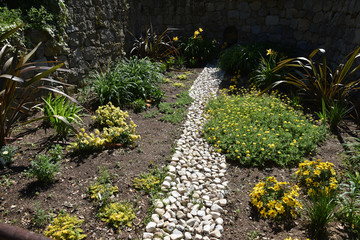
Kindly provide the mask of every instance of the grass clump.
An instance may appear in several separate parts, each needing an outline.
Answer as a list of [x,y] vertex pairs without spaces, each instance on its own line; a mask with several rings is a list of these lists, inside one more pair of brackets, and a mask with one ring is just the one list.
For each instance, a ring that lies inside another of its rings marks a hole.
[[238,95],[230,95],[223,94],[218,98],[209,102],[207,109],[208,120],[204,127],[204,134],[209,143],[213,144],[217,151],[225,154],[229,159],[239,161],[241,165],[250,166],[257,166],[261,167],[274,165],[281,166],[288,166],[301,161],[303,157],[316,149],[317,143],[325,138],[326,134],[326,129],[322,126],[317,126],[301,112],[296,110],[288,104],[290,100],[284,99],[287,103],[273,95],[266,95],[258,96],[257,92],[252,91],[248,92],[244,90]]
[[163,76],[160,64],[151,62],[148,58],[140,59],[136,57],[133,57],[129,59],[123,59],[117,62],[115,66],[108,69],[103,73],[96,72],[93,76],[94,81],[92,83],[93,88],[99,97],[100,104],[104,104],[111,102],[116,105],[125,106],[132,106],[133,102],[139,99],[145,100],[150,100],[157,105],[161,100],[164,94],[158,86],[162,82]]
[[74,123],[79,124],[82,120],[80,116],[81,107],[63,96],[52,97],[52,93],[46,98],[48,99],[43,99],[45,104],[43,111],[45,117],[47,117],[45,120],[45,125],[53,127],[56,133],[59,138],[65,138],[68,136],[70,129],[74,129],[71,124]]
[[71,217],[67,214],[60,214],[58,217],[54,218],[52,222],[47,228],[44,233],[45,235],[46,236],[56,240],[69,240],[67,239],[78,240],[85,239],[87,235],[81,233],[84,231],[80,228],[84,220],[78,220],[75,216]]

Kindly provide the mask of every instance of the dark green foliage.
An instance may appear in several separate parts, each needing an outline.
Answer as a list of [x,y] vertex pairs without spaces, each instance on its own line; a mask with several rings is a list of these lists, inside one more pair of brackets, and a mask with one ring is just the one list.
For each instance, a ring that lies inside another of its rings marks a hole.
[[271,51],[268,55],[264,57],[262,55],[258,64],[255,68],[254,71],[252,71],[250,80],[256,87],[261,88],[267,87],[275,82],[280,80],[285,76],[285,72],[284,70],[276,72],[272,71],[275,66],[276,68],[277,62],[278,62],[280,58],[278,53],[274,51]]
[[184,42],[180,43],[180,47],[181,51],[184,61],[187,66],[192,67],[206,64],[216,57],[218,48],[218,44],[216,41],[212,41],[202,36],[200,29],[195,31],[194,36],[187,38]]
[[148,57],[154,60],[162,60],[170,56],[178,56],[178,49],[174,46],[173,42],[167,33],[168,29],[159,35],[154,32],[152,25],[146,27],[145,35],[137,38],[131,33],[130,33],[134,38],[133,48],[131,49],[130,54],[135,55],[141,58]]
[[98,94],[101,105],[111,102],[116,105],[124,106],[125,105],[129,105],[133,102],[140,99],[145,100],[143,101],[150,100],[157,105],[164,94],[159,87],[163,77],[162,72],[158,63],[152,63],[148,58],[140,59],[136,57],[132,57],[129,59],[122,59],[113,67],[108,68],[104,73],[96,72],[93,76],[94,81],[92,83],[94,91]]
[[360,237],[360,174],[358,170],[353,172],[349,171],[346,175],[346,178],[340,186],[342,194],[340,194],[339,199],[340,209],[338,215],[339,220],[349,227],[350,231],[356,235],[358,240]]
[[[29,109],[35,105],[33,100],[40,90],[47,90],[53,92],[57,92],[75,101],[75,100],[65,94],[55,87],[46,85],[45,83],[62,84],[62,83],[46,77],[56,71],[64,64],[62,63],[52,67],[39,66],[38,63],[33,62],[29,62],[29,60],[36,51],[39,46],[39,43],[30,53],[19,56],[18,51],[12,54],[7,52],[9,46],[5,44],[0,51],[0,61],[1,69],[0,73],[1,77],[0,86],[0,146],[6,145],[6,138],[10,136],[13,126],[18,120],[21,113]],[[0,41],[8,39],[13,34],[22,26],[20,25],[0,35]],[[42,71],[39,74],[38,71]],[[12,55],[11,57],[7,55]]]
[[335,213],[335,209],[337,204],[335,200],[334,196],[319,193],[310,198],[310,202],[305,204],[305,210],[307,215],[308,221],[308,228],[313,239],[328,239],[327,234],[327,227],[330,222],[334,219]]
[[250,43],[252,44],[236,45],[231,47],[223,51],[219,59],[219,65],[221,69],[228,73],[238,73],[239,70],[241,75],[245,75],[249,74],[258,66],[261,56],[265,56],[266,52],[266,48],[264,45],[257,43]]

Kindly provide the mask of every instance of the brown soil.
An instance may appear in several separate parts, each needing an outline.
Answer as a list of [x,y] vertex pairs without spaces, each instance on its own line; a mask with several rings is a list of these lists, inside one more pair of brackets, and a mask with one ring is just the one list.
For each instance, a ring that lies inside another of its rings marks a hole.
[[[34,180],[26,177],[23,171],[29,168],[30,161],[38,154],[46,152],[47,147],[52,146],[52,130],[41,129],[41,123],[34,123],[24,128],[18,128],[13,134],[22,137],[13,143],[19,150],[14,162],[11,168],[0,170],[0,175],[7,177],[0,179],[0,221],[41,233],[43,229],[34,228],[30,223],[38,207],[55,214],[62,210],[85,220],[82,227],[88,239],[140,239],[145,225],[141,222],[146,218],[150,202],[149,196],[133,188],[132,180],[141,174],[157,166],[161,168],[167,165],[172,154],[173,145],[181,132],[181,124],[175,125],[159,121],[160,114],[154,118],[146,118],[143,113],[137,114],[130,112],[131,118],[137,125],[137,133],[141,135],[141,139],[135,149],[113,149],[84,156],[73,157],[66,155],[63,160],[61,174],[57,178],[56,182],[48,186],[43,186]],[[249,194],[256,183],[264,177],[271,175],[288,182],[295,169],[282,169],[274,168],[266,169],[244,168],[230,162],[227,175],[229,183],[228,203],[225,216],[223,239],[284,239],[291,236],[304,240],[308,237],[302,220],[296,220],[293,224],[279,225],[259,218],[249,204]],[[104,167],[112,174],[116,174],[112,183],[120,188],[116,198],[120,201],[126,200],[134,204],[136,211],[136,219],[132,227],[119,232],[112,229],[105,223],[96,218],[96,209],[87,197],[86,190],[92,181],[97,179],[99,167]],[[343,152],[342,141],[355,132],[356,126],[350,126],[351,131],[342,129],[337,135],[331,134],[325,142],[321,144],[317,152],[310,158],[333,162],[338,169],[342,169],[342,158]],[[173,82],[183,82],[189,87],[202,69],[191,69],[187,80],[176,80],[177,72],[172,72],[167,76],[172,82],[163,85],[167,97],[164,101],[173,102],[177,94],[185,89],[172,86]],[[329,239],[346,239],[350,238],[338,222],[331,225]],[[250,233],[258,233],[258,238],[250,238]],[[2,180],[9,179],[9,186]],[[87,116],[84,122],[91,122]]]
[[[41,232],[44,230],[31,227],[31,219],[39,206],[49,212],[56,213],[62,210],[85,220],[82,229],[88,235],[87,239],[140,239],[144,228],[143,222],[149,208],[149,196],[133,188],[132,180],[150,169],[157,167],[162,168],[167,165],[172,154],[172,148],[175,140],[179,138],[181,131],[181,124],[176,125],[158,120],[161,114],[153,118],[144,117],[145,112],[136,114],[129,110],[130,117],[137,125],[137,133],[142,137],[134,149],[114,149],[88,155],[72,157],[68,154],[63,160],[61,174],[57,178],[56,182],[48,186],[42,186],[34,179],[30,179],[25,176],[24,171],[29,168],[30,161],[37,155],[45,153],[47,148],[55,143],[51,140],[54,131],[42,129],[40,121],[22,128],[15,129],[14,134],[22,138],[12,143],[19,150],[14,162],[9,169],[0,170],[0,174],[10,180],[11,184],[7,187],[5,183],[0,185],[0,221],[11,224],[37,232]],[[96,217],[96,209],[87,197],[86,189],[90,186],[90,182],[95,181],[98,174],[98,167],[105,167],[109,173],[114,174],[113,184],[119,187],[119,192],[115,197],[120,201],[130,201],[135,207],[136,219],[132,227],[118,232],[113,230]],[[161,85],[167,96],[162,99],[166,102],[174,102],[177,94],[189,88],[202,69],[191,69],[186,80],[175,79],[177,75],[184,72],[171,72],[166,75],[171,82]],[[184,83],[187,87],[177,87],[173,86],[174,81]],[[85,123],[91,122],[89,115],[83,119]],[[147,111],[157,110],[155,106]]]

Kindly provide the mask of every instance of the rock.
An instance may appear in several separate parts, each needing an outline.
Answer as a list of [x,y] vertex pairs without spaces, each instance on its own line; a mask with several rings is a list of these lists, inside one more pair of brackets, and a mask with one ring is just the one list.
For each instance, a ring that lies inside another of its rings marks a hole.
[[151,233],[155,231],[157,224],[158,223],[153,222],[149,222],[146,227],[146,231]]
[[218,238],[221,238],[222,234],[221,233],[218,229],[215,229],[214,231],[210,233],[210,236]]

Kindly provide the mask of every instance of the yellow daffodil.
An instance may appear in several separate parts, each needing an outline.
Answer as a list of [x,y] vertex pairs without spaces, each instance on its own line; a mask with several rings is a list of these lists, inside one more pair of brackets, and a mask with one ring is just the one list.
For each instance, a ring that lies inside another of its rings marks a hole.
[[175,42],[179,40],[177,36],[175,37],[173,37],[173,41],[175,41]]

